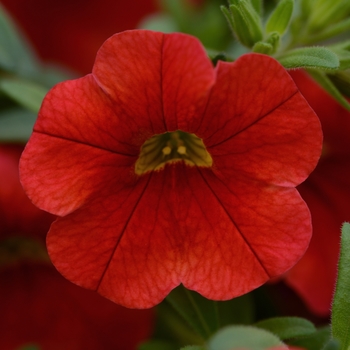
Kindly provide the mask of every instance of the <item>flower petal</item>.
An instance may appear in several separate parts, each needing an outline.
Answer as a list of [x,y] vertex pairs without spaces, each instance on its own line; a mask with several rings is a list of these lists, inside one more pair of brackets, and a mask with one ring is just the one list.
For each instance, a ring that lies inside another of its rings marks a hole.
[[40,133],[34,133],[28,143],[22,156],[20,164],[21,180],[27,194],[38,207],[57,215],[63,216],[79,208],[89,197],[114,183],[117,187],[128,186],[135,178],[133,165],[137,158],[120,155],[107,150],[65,139],[50,136]]
[[209,152],[213,158],[214,166],[228,176],[237,173],[241,173],[243,177],[249,177],[253,179],[259,179],[272,184],[284,186],[294,186],[304,181],[309,174],[314,168],[319,158],[322,145],[321,130],[319,120],[297,89],[286,70],[275,60],[267,56],[255,54],[250,54],[241,57],[233,63],[220,63],[217,69],[217,81],[210,97],[204,118],[197,122],[198,127],[193,123],[190,130],[202,138]]
[[97,290],[103,295],[122,305],[130,307],[150,307],[158,303],[175,287],[180,283],[201,293],[206,297],[219,300],[229,299],[247,292],[259,286],[271,277],[283,273],[298,260],[307,247],[311,232],[309,211],[296,190],[273,187],[260,188],[252,183],[232,180],[229,188],[208,169],[203,170],[180,163],[166,166],[164,170],[141,177],[133,190],[122,188],[117,192],[110,188],[108,197],[101,194],[100,201],[91,202],[74,213],[59,220],[53,224],[48,236],[48,249],[53,263],[64,276],[82,286]]
[[199,40],[184,34],[166,34],[140,30],[120,33],[107,40],[98,52],[93,70],[93,74],[101,87],[113,100],[116,104],[117,115],[139,132],[146,134],[147,138],[156,134],[182,129],[188,119],[191,119],[206,102],[207,95],[215,79],[214,69]]

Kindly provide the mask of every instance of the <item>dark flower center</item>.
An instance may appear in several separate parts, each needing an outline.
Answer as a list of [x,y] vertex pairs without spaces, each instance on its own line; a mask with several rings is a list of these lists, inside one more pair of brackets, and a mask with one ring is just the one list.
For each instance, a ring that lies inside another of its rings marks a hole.
[[141,149],[140,155],[135,165],[135,173],[141,175],[149,171],[162,169],[166,163],[172,162],[183,161],[188,165],[192,166],[211,167],[213,162],[211,157],[206,148],[202,140],[195,135],[178,130],[174,132],[167,132],[163,134],[156,135],[145,141]]

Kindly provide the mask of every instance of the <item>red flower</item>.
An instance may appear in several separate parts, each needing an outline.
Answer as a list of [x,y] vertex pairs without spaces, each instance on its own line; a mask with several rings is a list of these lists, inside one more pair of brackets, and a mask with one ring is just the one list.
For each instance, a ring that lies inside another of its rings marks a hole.
[[321,159],[314,172],[310,175],[309,179],[299,186],[299,190],[309,207],[312,215],[313,228],[314,234],[307,252],[297,265],[286,275],[286,282],[297,291],[315,313],[325,316],[329,314],[332,296],[334,292],[338,260],[341,223],[350,220],[350,138],[350,113],[341,106],[317,84],[301,70],[290,73],[303,94],[319,117],[324,131],[324,145]]
[[50,265],[27,263],[0,269],[0,307],[1,311],[0,330],[0,349],[5,350],[13,350],[25,345],[34,344],[39,346],[43,350],[91,350],[102,349],[135,350],[138,343],[150,335],[153,323],[153,310],[131,310],[112,303],[91,291],[80,288],[66,280]]
[[53,219],[53,216],[40,210],[33,205],[24,192],[19,180],[18,162],[24,146],[20,145],[0,144],[0,239],[15,234],[25,236],[35,236],[44,241],[47,232]]
[[245,55],[233,63],[220,62],[214,69],[198,39],[182,34],[165,34],[147,31],[129,31],[114,36],[106,41],[98,53],[92,73],[80,79],[62,83],[53,88],[44,100],[34,132],[21,159],[21,178],[28,194],[39,207],[61,216],[51,227],[47,240],[49,253],[54,264],[65,277],[84,287],[95,290],[118,303],[130,307],[149,307],[160,302],[179,282],[211,299],[229,299],[252,290],[270,278],[283,273],[297,261],[306,249],[311,235],[311,223],[308,209],[295,188],[314,168],[320,153],[322,139],[319,122],[284,69],[272,58],[258,54]]
[[37,51],[43,59],[62,63],[81,72],[90,72],[97,50],[107,38],[116,32],[135,28],[142,18],[151,13],[156,11],[156,0],[135,0],[131,1],[117,0],[40,0],[2,0],[1,2],[19,22],[32,41]]

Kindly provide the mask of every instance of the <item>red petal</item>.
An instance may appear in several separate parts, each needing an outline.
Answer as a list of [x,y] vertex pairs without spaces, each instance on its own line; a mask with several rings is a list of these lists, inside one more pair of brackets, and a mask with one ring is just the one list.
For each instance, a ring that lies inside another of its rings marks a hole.
[[83,205],[87,199],[113,183],[117,188],[129,185],[135,178],[133,166],[137,158],[121,155],[86,144],[55,137],[40,133],[34,133],[29,141],[21,159],[20,167],[22,183],[28,195],[38,207],[60,216],[66,215]]
[[[37,206],[58,215],[64,215],[78,208],[96,189],[95,178],[106,181],[103,175],[95,175],[99,172],[97,164],[109,170],[110,174],[115,174],[115,178],[123,183],[133,180],[133,167],[144,141],[155,133],[162,133],[170,129],[177,129],[177,124],[197,112],[197,107],[204,104],[210,87],[214,80],[214,70],[201,45],[197,39],[181,34],[166,35],[147,31],[132,31],[115,35],[106,42],[99,52],[94,69],[94,73],[102,87],[98,87],[92,75],[59,84],[50,91],[44,101],[34,128],[34,134],[25,150],[21,162],[21,181],[29,196]],[[55,174],[54,178],[50,173],[54,168]],[[110,169],[114,163],[116,169]],[[110,60],[116,58],[116,63]],[[124,165],[124,171],[119,170]],[[45,195],[41,188],[45,188]]]
[[161,301],[179,282],[211,299],[228,299],[242,294],[262,284],[272,276],[279,274],[290,268],[305,250],[309,241],[311,230],[308,210],[295,189],[287,189],[272,187],[262,188],[253,184],[231,179],[232,190],[224,185],[210,170],[199,170],[180,163],[140,178],[133,190],[123,189],[117,192],[110,188],[108,197],[101,193],[100,202],[96,201],[53,224],[48,236],[48,248],[53,262],[60,272],[69,279],[87,288],[96,289],[102,294],[118,303],[130,307],[150,307]]
[[204,117],[191,123],[190,130],[202,138],[209,152],[213,156],[214,168],[228,176],[239,173],[244,177],[248,177],[255,180],[259,179],[275,185],[286,186],[294,186],[304,181],[309,174],[314,168],[319,158],[322,145],[322,140],[319,120],[300,93],[284,68],[276,61],[264,55],[250,54],[241,57],[233,63],[220,63],[217,70],[217,81],[213,89]]
[[98,53],[94,67],[93,73],[101,87],[114,101],[118,117],[130,124],[134,124],[139,133],[145,133],[146,138],[167,131],[174,131],[187,125],[187,120],[192,118],[204,104],[209,90],[215,79],[214,70],[212,65],[199,41],[193,37],[183,34],[165,34],[140,30],[142,31],[131,31],[117,34],[106,41]]

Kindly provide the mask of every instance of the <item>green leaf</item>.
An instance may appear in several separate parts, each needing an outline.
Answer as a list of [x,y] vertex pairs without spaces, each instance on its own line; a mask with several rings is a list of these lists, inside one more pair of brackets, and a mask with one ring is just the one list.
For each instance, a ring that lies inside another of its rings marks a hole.
[[175,289],[165,298],[173,307],[203,339],[208,339],[219,327],[217,304],[215,302],[202,297],[197,293],[188,290],[181,285]]
[[13,109],[2,110],[0,113],[0,142],[13,142],[26,143],[28,140],[32,132],[33,126],[36,120],[36,114],[32,112],[19,108],[11,108]]
[[[243,349],[260,350],[264,350],[271,347],[279,346],[283,347],[284,345],[281,340],[271,333],[267,331],[257,328],[250,326],[230,326],[220,330],[209,340],[208,345],[208,350],[231,350],[236,348]],[[287,349],[287,346],[284,347]]]
[[336,49],[338,48],[333,49],[332,47],[332,50],[338,57],[340,65],[339,66],[339,70],[345,70],[350,68],[350,51],[342,49]]
[[160,14],[156,14],[148,16],[142,20],[138,27],[142,29],[144,29],[158,31],[165,33],[169,33],[176,32],[180,31],[178,26],[176,22],[170,15],[162,13],[158,13]]
[[339,350],[341,349],[339,341],[338,341],[334,339],[330,339],[325,345],[322,349],[323,350]]
[[275,317],[277,318],[272,318],[258,322],[253,326],[267,330],[276,335],[281,339],[284,340],[292,338],[300,337],[314,333],[316,330],[315,326],[309,321],[305,319],[297,317]]
[[190,17],[191,9],[188,2],[183,0],[179,0],[175,1],[171,0],[160,0],[159,2],[161,9],[162,7],[163,12],[170,14],[170,15],[172,19],[181,29],[181,31],[185,28],[187,27]]
[[250,0],[251,4],[257,13],[261,16],[263,11],[263,5],[262,0]]
[[345,18],[349,14],[350,8],[350,2],[347,0],[331,0],[333,1],[325,0],[314,0],[313,4],[313,8],[310,14],[308,24],[310,32],[316,32],[323,28],[326,28],[332,24],[336,23]]
[[322,72],[315,70],[308,70],[308,73],[335,99],[345,108],[350,111],[350,103],[344,97],[338,89],[327,75],[323,72]]
[[227,301],[217,302],[220,326],[225,326],[231,324],[242,324],[246,325],[250,324],[254,321],[255,313],[255,308],[253,294],[249,293],[233,299]]
[[182,350],[206,350],[206,348],[202,346],[198,346],[197,345],[193,346],[187,346],[180,349]]
[[286,68],[315,68],[320,69],[331,70],[339,68],[339,60],[336,54],[326,48],[322,47],[306,47],[304,48],[300,48],[286,52],[285,54],[278,59],[281,64]]
[[262,42],[258,42],[253,46],[252,51],[256,53],[260,53],[268,55],[271,55],[274,51],[274,49],[272,45],[268,43],[264,42],[260,41]]
[[341,350],[348,350],[350,347],[350,223],[344,223],[342,227],[340,255],[338,266],[338,274],[335,293],[332,306],[332,310],[331,325],[333,338],[338,339],[341,343]]
[[350,98],[350,69],[343,71],[339,71],[335,74],[329,74],[328,77],[335,86],[340,92],[340,93],[349,98]]
[[330,338],[330,331],[329,327],[325,327],[321,329],[316,330],[318,331],[312,334],[308,335],[307,335],[301,338],[289,340],[288,344],[300,347],[304,349],[311,350],[318,350],[323,349],[324,346],[329,342]]
[[168,342],[161,340],[151,340],[149,341],[144,343],[138,346],[138,350],[178,350],[178,346]]
[[277,32],[281,35],[283,35],[288,27],[293,12],[294,4],[294,0],[281,0],[271,14],[266,24],[266,32],[268,33]]
[[302,38],[300,38],[301,43],[308,45],[322,41],[323,41],[338,35],[350,30],[350,18],[348,18],[344,20],[335,24],[328,26],[323,26],[321,31],[316,32],[314,35],[309,35]]
[[168,301],[169,300],[165,300],[156,307],[157,318],[156,319],[156,323],[154,327],[154,339],[170,339],[174,343],[178,344],[178,349],[180,345],[191,344],[202,344],[204,339],[195,332],[192,327],[189,326],[188,323],[184,322],[184,318],[180,315]]
[[263,36],[261,22],[260,18],[258,14],[254,8],[248,0],[230,0],[229,10],[228,12],[226,8],[222,7],[221,8],[233,30],[238,40],[244,45],[250,48],[254,46],[254,44],[262,40]]
[[23,107],[36,113],[39,111],[42,101],[49,89],[38,84],[27,80],[19,79],[13,79],[8,78],[0,80],[0,90],[19,104]]
[[27,76],[37,71],[38,66],[36,57],[32,49],[18,29],[16,27],[2,5],[0,3],[0,69],[17,73],[18,75]]

